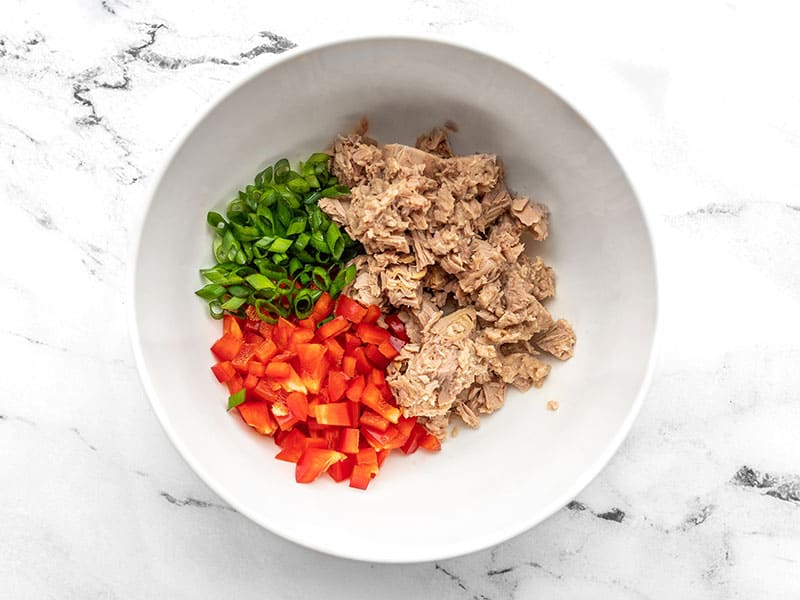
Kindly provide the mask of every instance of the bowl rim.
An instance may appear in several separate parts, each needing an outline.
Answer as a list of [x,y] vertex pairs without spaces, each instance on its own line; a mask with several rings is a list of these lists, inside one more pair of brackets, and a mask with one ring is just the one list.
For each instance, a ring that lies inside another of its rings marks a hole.
[[[169,440],[187,464],[210,489],[238,512],[270,532],[301,546],[336,557],[373,563],[408,564],[444,560],[478,552],[507,541],[531,529],[551,516],[573,499],[599,475],[627,437],[640,411],[652,381],[659,354],[662,330],[661,305],[661,291],[655,231],[652,218],[642,201],[633,180],[611,145],[587,117],[563,94],[524,67],[509,61],[504,51],[490,51],[483,45],[470,45],[441,36],[417,34],[370,34],[331,39],[287,50],[265,64],[253,65],[209,100],[204,107],[185,124],[181,131],[167,147],[145,191],[145,200],[134,223],[128,256],[127,299],[127,316],[130,341],[139,378],[149,402]],[[279,521],[267,523],[242,507],[217,479],[206,471],[167,420],[160,396],[152,382],[145,363],[138,324],[136,298],[136,278],[145,222],[159,188],[176,155],[199,124],[215,109],[246,84],[278,65],[327,49],[348,44],[393,41],[442,45],[478,55],[500,63],[532,79],[568,106],[589,128],[605,146],[618,166],[625,181],[629,185],[642,216],[650,248],[650,260],[653,266],[654,306],[653,334],[647,366],[630,410],[607,445],[570,485],[547,505],[517,523],[470,540],[459,547],[429,546],[414,555],[372,555],[367,551],[356,549],[341,550],[332,545],[298,537],[281,526]]]

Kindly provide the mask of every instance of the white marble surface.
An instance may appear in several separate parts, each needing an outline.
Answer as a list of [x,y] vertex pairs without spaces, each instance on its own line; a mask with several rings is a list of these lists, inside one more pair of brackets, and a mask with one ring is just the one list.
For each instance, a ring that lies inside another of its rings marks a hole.
[[[0,591],[2,598],[444,598],[800,598],[800,55],[797,3],[752,1],[525,3],[444,0],[302,3],[125,0],[1,1],[0,12],[0,200],[5,224],[0,241],[2,383],[0,387]],[[225,506],[188,468],[165,437],[136,377],[125,320],[128,250],[148,183],[171,141],[199,109],[253,63],[264,64],[285,47],[371,31],[422,32],[509,50],[577,106],[599,127],[627,166],[656,224],[665,301],[663,349],[652,389],[630,436],[606,469],[573,503],[537,528],[496,548],[454,560],[409,566],[369,565],[320,555],[277,538]]]

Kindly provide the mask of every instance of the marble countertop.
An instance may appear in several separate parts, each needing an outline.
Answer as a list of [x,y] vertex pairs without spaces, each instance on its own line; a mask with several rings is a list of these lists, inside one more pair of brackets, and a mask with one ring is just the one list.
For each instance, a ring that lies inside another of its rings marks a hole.
[[[17,599],[158,598],[410,598],[475,599],[535,598],[800,598],[800,143],[800,43],[795,2],[724,1],[524,3],[440,0],[387,3],[294,3],[128,0],[3,1],[0,5],[0,200],[4,216],[0,268],[2,379],[0,386],[0,596]],[[397,33],[424,33],[516,52],[534,72],[578,107],[605,135],[630,172],[655,222],[664,295],[664,342],[652,388],[630,435],[608,467],[573,502],[538,527],[500,546],[459,559],[405,566],[365,564],[324,556],[279,539],[226,506],[190,470],[167,439],[147,401],[134,367],[125,317],[128,251],[147,185],[171,141],[204,105],[252,64],[264,64],[289,47],[390,28]]]

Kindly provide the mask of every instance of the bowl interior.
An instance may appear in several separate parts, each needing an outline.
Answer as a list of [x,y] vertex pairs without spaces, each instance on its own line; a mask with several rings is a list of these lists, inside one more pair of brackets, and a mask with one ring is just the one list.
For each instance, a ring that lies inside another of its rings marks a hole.
[[[383,39],[340,43],[289,56],[245,81],[207,112],[178,147],[157,184],[143,225],[134,276],[134,343],[144,383],[156,411],[170,437],[193,468],[225,500],[263,526],[296,542],[341,556],[377,561],[414,561],[444,558],[480,549],[524,531],[567,502],[600,470],[622,439],[636,411],[641,388],[646,378],[656,326],[656,284],[651,243],[640,207],[620,166],[594,130],[555,94],[518,69],[471,50],[432,41]],[[205,212],[219,209],[265,165],[285,156],[294,161],[328,146],[336,132],[350,131],[363,115],[370,119],[370,133],[380,141],[413,143],[419,133],[452,119],[460,128],[451,138],[457,152],[492,152],[502,157],[510,187],[548,205],[552,213],[550,239],[531,248],[557,270],[557,298],[548,305],[555,316],[570,319],[578,335],[575,359],[555,366],[543,388],[524,393],[508,392],[506,406],[474,431],[462,427],[441,453],[391,457],[366,494],[324,478],[312,485],[296,485],[291,464],[274,460],[274,442],[251,433],[236,417],[225,413],[226,393],[208,370],[213,359],[208,349],[222,327],[207,315],[205,303],[191,293],[201,284],[197,268],[213,264]],[[549,399],[561,403],[557,413],[545,409]]]

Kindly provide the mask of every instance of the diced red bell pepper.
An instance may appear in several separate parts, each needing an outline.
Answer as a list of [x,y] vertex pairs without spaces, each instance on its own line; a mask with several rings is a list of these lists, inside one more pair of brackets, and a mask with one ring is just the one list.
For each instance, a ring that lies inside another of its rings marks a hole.
[[384,399],[380,391],[375,385],[370,382],[365,387],[361,397],[361,402],[368,407],[392,423],[398,423],[400,416],[400,411],[397,407],[390,404]]
[[244,342],[250,344],[259,344],[264,341],[264,338],[260,335],[256,333],[251,332],[247,331],[244,336]]
[[273,339],[274,325],[271,324],[264,321],[260,321],[259,326],[259,333],[267,340]]
[[296,351],[297,345],[309,342],[314,339],[315,332],[311,329],[298,327],[290,336],[289,347],[291,350]]
[[432,434],[427,433],[425,437],[419,442],[421,447],[431,451],[437,451],[441,450],[441,444],[437,437]]
[[362,323],[366,323],[373,324],[377,322],[381,315],[381,310],[379,306],[375,305],[368,305],[366,313],[362,320]]
[[353,378],[349,383],[345,395],[350,402],[359,402],[363,393],[365,386],[365,379],[363,375]]
[[310,318],[318,323],[328,317],[332,313],[334,301],[328,292],[324,292],[317,301],[312,311]]
[[397,429],[397,434],[388,445],[388,449],[397,449],[402,447],[406,443],[410,436],[416,423],[416,417],[410,418],[401,417],[396,425]]
[[325,345],[318,343],[299,343],[296,347],[298,361],[301,370],[310,372],[314,370],[322,360],[327,350]]
[[391,360],[383,355],[376,345],[369,344],[363,349],[366,357],[373,367],[383,370],[387,367]]
[[322,340],[338,335],[349,329],[350,324],[344,317],[338,316],[319,327],[316,333],[317,339]]
[[241,375],[237,374],[226,382],[227,389],[231,395],[243,389],[243,380]]
[[263,377],[265,370],[265,365],[262,363],[256,361],[252,361],[248,363],[248,371],[247,371],[249,375],[254,375],[258,377]]
[[298,327],[314,331],[316,328],[316,323],[313,318],[309,318],[298,320]]
[[226,333],[212,345],[211,350],[221,361],[231,361],[238,354],[243,342],[242,336],[237,336],[231,333]]
[[241,340],[243,337],[242,331],[239,323],[237,319],[230,314],[226,314],[223,318],[223,334],[229,334],[236,338]]
[[392,337],[390,339],[379,344],[377,347],[381,355],[382,355],[387,359],[391,361],[393,359],[399,354],[399,349],[394,346],[392,342]]
[[388,331],[377,326],[362,321],[358,326],[356,330],[356,335],[366,344],[373,344],[378,345],[385,341],[389,341],[390,334]]
[[331,449],[338,450],[339,441],[340,435],[340,430],[338,429],[328,428],[323,431],[323,438],[325,441],[325,448]]
[[406,442],[402,445],[401,449],[404,454],[412,454],[418,449],[421,442],[428,432],[423,426],[417,423],[414,426]]
[[352,350],[351,355],[355,358],[356,362],[356,368],[357,372],[365,375],[369,375],[373,367],[366,357],[365,352],[363,347],[359,347]]
[[316,407],[315,412],[315,416],[318,423],[322,425],[335,426],[343,426],[348,427],[352,425],[348,408],[346,401],[337,403],[321,404]]
[[255,348],[255,356],[263,363],[265,363],[272,359],[278,352],[277,346],[272,339],[267,339]]
[[349,485],[350,487],[359,489],[366,490],[372,479],[377,475],[378,469],[377,465],[356,464],[351,472]]
[[355,454],[359,452],[360,431],[356,428],[349,427],[342,430],[339,439],[339,446],[337,449],[342,452],[348,454]]
[[306,446],[307,436],[303,435],[298,429],[293,429],[281,437],[279,445],[282,449],[275,457],[276,459],[296,463]]
[[342,371],[346,376],[350,378],[355,377],[356,373],[356,361],[355,357],[351,356],[345,356],[342,360]]
[[405,328],[404,324],[396,314],[392,314],[384,317],[384,321],[387,327],[392,334],[394,336],[405,342],[409,342],[410,341]]
[[277,401],[271,405],[270,409],[281,430],[288,430],[293,428],[298,423],[298,419],[296,417],[289,413],[288,408],[283,401]]
[[271,414],[267,403],[258,401],[248,401],[241,404],[236,407],[243,421],[259,433],[263,435],[272,435],[278,428],[276,423]]
[[371,410],[366,409],[362,413],[359,420],[360,424],[364,425],[381,433],[386,431],[390,424],[388,420]]
[[244,379],[243,383],[243,387],[248,390],[254,389],[260,380],[258,376],[252,374],[248,374]]
[[239,351],[235,357],[231,361],[232,365],[240,372],[245,373],[248,371],[248,364],[254,355],[257,344],[252,344],[244,342],[241,346]]
[[230,361],[220,361],[212,366],[211,369],[218,381],[224,383],[230,380],[237,373]]
[[351,299],[344,295],[340,295],[334,312],[337,316],[341,316],[353,323],[360,323],[368,311],[366,308],[356,301]]
[[346,459],[335,463],[328,468],[328,473],[337,483],[349,478],[355,465],[355,457],[349,455]]
[[327,350],[327,357],[332,366],[336,367],[340,367],[345,353],[345,349],[335,338],[331,337],[324,340],[324,344]]
[[296,465],[295,478],[298,483],[309,483],[314,480],[331,466],[340,461],[346,459],[346,455],[335,450],[309,447],[305,449]]
[[344,374],[339,371],[331,370],[328,374],[327,387],[328,395],[331,402],[337,402],[344,396],[347,385],[347,380]]
[[287,394],[285,401],[287,407],[290,415],[294,417],[299,421],[306,421],[309,413],[308,404],[308,399],[306,394],[294,391]]
[[298,328],[289,321],[280,316],[273,331],[272,339],[275,341],[279,348],[288,348],[292,333]]
[[347,402],[348,409],[351,427],[357,427],[359,424],[359,419],[361,411],[361,403]]
[[359,450],[357,454],[356,459],[357,464],[366,464],[373,465],[377,466],[377,454],[374,448],[370,447],[366,447]]
[[377,450],[392,449],[392,442],[397,436],[399,432],[394,425],[389,425],[383,433],[362,425],[360,429],[362,435],[371,447]]
[[301,373],[301,378],[305,386],[310,393],[319,393],[322,389],[322,383],[326,376],[330,366],[326,360],[320,360],[310,371],[304,370]]
[[266,363],[264,377],[270,378],[281,381],[289,377],[292,370],[292,368],[290,364],[286,362],[271,362],[267,364]]
[[349,354],[353,349],[358,347],[362,345],[362,340],[356,335],[355,335],[348,332],[344,334],[345,348]]
[[384,370],[376,368],[374,368],[370,375],[370,380],[375,386],[380,387],[386,385],[386,381],[385,377]]
[[377,458],[378,468],[382,467],[383,464],[386,459],[391,453],[392,449],[388,449],[386,450],[382,450],[377,452]]
[[279,392],[273,388],[274,383],[272,383],[266,380],[262,379],[252,390],[253,395],[259,399],[271,403],[275,402],[276,400],[283,399],[283,392]]

